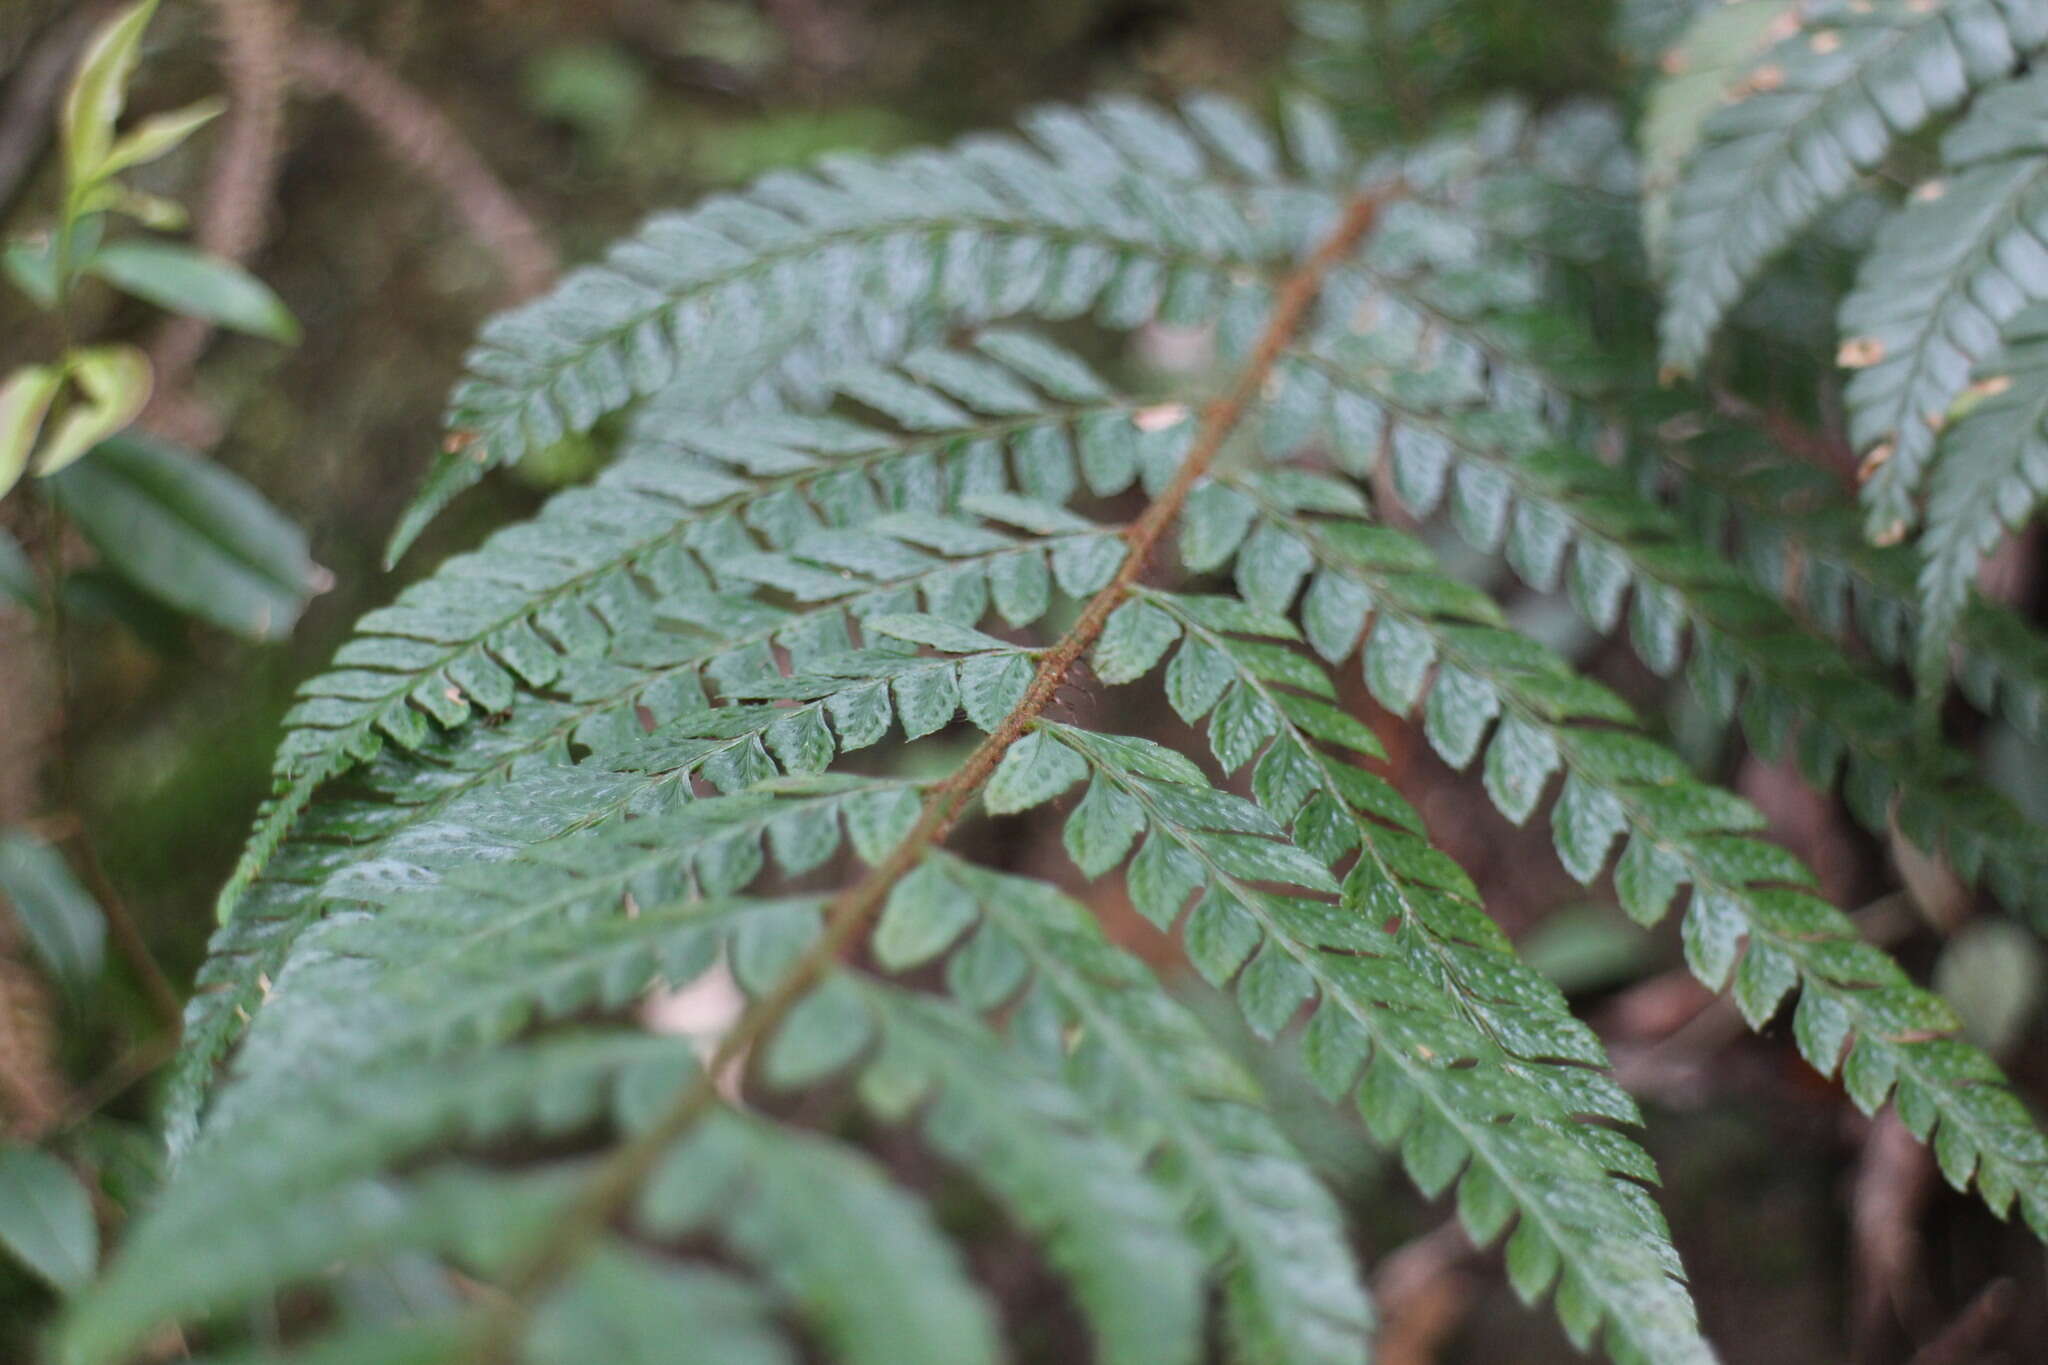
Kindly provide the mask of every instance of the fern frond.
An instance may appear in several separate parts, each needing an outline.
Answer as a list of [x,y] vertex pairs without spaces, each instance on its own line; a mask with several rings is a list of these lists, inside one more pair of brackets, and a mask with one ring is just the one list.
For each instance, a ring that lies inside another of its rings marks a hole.
[[947,959],[948,986],[974,1009],[1001,1005],[1030,980],[1013,1007],[1012,1029],[1020,1044],[1067,1069],[1084,1095],[1123,1130],[1160,1149],[1160,1173],[1191,1205],[1197,1231],[1224,1272],[1226,1309],[1237,1349],[1244,1358],[1280,1363],[1359,1360],[1371,1315],[1349,1269],[1350,1258],[1334,1204],[1259,1108],[1256,1086],[1207,1038],[1187,1012],[1157,991],[1144,965],[1106,943],[1083,907],[1043,884],[988,871],[938,852],[901,889],[881,921],[914,915],[922,901],[964,897],[982,913],[981,928]]
[[1856,289],[1843,302],[1840,317],[1844,358],[1858,366],[1846,390],[1851,440],[1870,462],[1862,493],[1872,537],[1893,537],[1919,520],[1916,503],[1952,405],[1969,383],[1973,370],[1996,351],[2001,327],[2026,304],[2048,299],[2048,267],[2039,241],[2048,234],[2048,76],[2037,73],[1987,92],[1941,143],[1942,176],[1924,185],[1884,226],[1859,267]]
[[[1788,1005],[1800,1051],[1869,1111],[1890,1099],[1956,1184],[2048,1231],[2048,1143],[1952,1014],[1819,898],[1798,860],[1754,836],[1762,817],[1650,741],[1626,705],[1507,627],[1494,600],[1441,574],[1413,538],[1374,525],[1361,487],[1287,463],[1328,431],[1346,474],[1375,474],[1422,517],[1447,504],[1461,532],[1610,629],[1627,607],[1639,652],[1826,782],[1845,770],[1851,804],[2013,894],[2048,885],[2048,839],[1995,800],[1962,756],[1919,746],[1908,704],[1583,448],[1639,424],[1598,407],[1616,368],[1550,300],[1554,264],[1597,257],[1612,217],[1575,232],[1558,197],[1614,198],[1629,170],[1611,135],[1531,171],[1556,120],[1488,110],[1469,133],[1358,167],[1327,113],[1290,105],[1284,147],[1232,104],[1194,99],[1173,116],[1132,100],[1031,116],[1028,135],[787,176],[652,225],[556,293],[491,328],[454,403],[457,439],[400,541],[456,486],[636,403],[610,470],[377,613],[302,701],[250,859],[183,1077],[192,1083],[248,1032],[166,1197],[67,1326],[68,1365],[100,1365],[159,1327],[303,1293],[303,1340],[436,1360],[631,1356],[698,1295],[735,1360],[821,1351],[860,1364],[993,1361],[995,1318],[922,1193],[886,1179],[850,1136],[898,1127],[1041,1249],[1112,1365],[1191,1365],[1207,1346],[1273,1365],[1360,1365],[1373,1324],[1339,1208],[1279,1129],[1252,1081],[1066,892],[947,851],[955,826],[1073,798],[1064,844],[1085,877],[1120,873],[1134,903],[1269,1041],[1291,1034],[1316,1085],[1353,1102],[1427,1195],[1450,1192],[1476,1241],[1503,1237],[1513,1286],[1624,1363],[1710,1359],[1624,1094],[1560,992],[1524,963],[1403,798],[1362,766],[1380,751],[1325,669],[1358,654],[1368,689],[1521,823],[1545,811],[1566,868],[1583,883],[1612,872],[1626,910],[1648,924],[1682,901],[1686,960],[1758,1027]],[[1145,402],[1114,392],[1065,351],[991,319],[1199,323],[1224,373],[1170,378]],[[1056,695],[1085,658],[1112,685],[1154,675],[1216,761],[1050,717]],[[368,1339],[335,1287],[404,1253],[488,1283],[475,1306],[429,1305],[412,1330]],[[1863,28],[1920,52],[1936,30],[1986,55],[2032,18],[1968,0],[1929,20],[1901,4],[1827,33],[1870,73],[1891,73]],[[637,1036],[649,992],[731,980],[735,1012],[698,1043]],[[159,1269],[206,1240],[205,1213],[255,1200],[282,1254]],[[1189,575],[1229,575],[1234,597],[1147,581],[1170,539]],[[1907,64],[1902,84],[1851,94],[1888,113],[1942,75]],[[929,740],[885,767],[874,746]],[[1782,134],[1794,170],[1811,138]]]
[[1427,553],[1409,538],[1335,517],[1302,520],[1283,504],[1269,511],[1263,527],[1286,525],[1313,575],[1302,608],[1312,643],[1334,661],[1350,653],[1368,608],[1374,613],[1362,656],[1366,685],[1383,705],[1404,716],[1426,697],[1423,732],[1446,761],[1464,768],[1484,749],[1487,792],[1510,819],[1527,819],[1558,772],[1565,776],[1550,818],[1560,860],[1575,877],[1589,883],[1605,870],[1616,838],[1627,837],[1613,875],[1625,909],[1644,924],[1660,920],[1682,888],[1691,887],[1683,925],[1688,962],[1704,983],[1730,989],[1751,1026],[1762,1027],[1797,988],[1794,1028],[1803,1055],[1825,1075],[1840,1070],[1853,1100],[1869,1113],[1891,1096],[1916,1135],[1949,1133],[1943,1171],[1961,1189],[1975,1176],[1981,1197],[2001,1214],[2017,1199],[2037,1230],[2048,1221],[2048,1145],[1989,1059],[1959,1038],[1960,1021],[1941,999],[1914,986],[1890,958],[1860,940],[1846,917],[1811,893],[1812,876],[1793,856],[1748,835],[1764,822],[1748,803],[1693,779],[1682,760],[1636,731],[1626,704],[1529,641],[1502,630],[1492,601],[1430,568]]
[[1992,371],[1979,380],[1980,397],[1947,434],[1930,482],[1926,525],[1919,542],[1923,559],[1918,586],[1928,625],[1920,658],[1922,678],[1939,678],[1946,673],[1950,645],[1944,629],[1962,614],[1982,560],[2009,530],[2021,527],[2048,492],[2048,304],[2033,304],[2013,317],[2004,330]]
[[[963,497],[1005,493],[1064,503],[1096,463],[1133,457],[1146,435],[1131,436],[1130,402],[1112,398],[1082,370],[1053,365],[1027,337],[997,333],[985,339],[983,356],[917,351],[903,362],[911,374],[939,365],[928,388],[884,373],[841,375],[836,390],[867,401],[903,425],[899,434],[844,420],[783,415],[740,422],[712,433],[647,441],[590,487],[557,495],[535,521],[511,528],[365,617],[329,672],[302,686],[276,766],[281,795],[264,813],[223,903],[224,916],[317,790],[390,744],[416,751],[535,692],[553,691],[583,705],[546,732],[551,741],[591,743],[595,731],[624,732],[645,708],[659,719],[702,697],[694,678],[757,667],[772,643],[800,638],[804,625],[828,642],[843,613],[870,611],[883,589],[939,599],[950,587],[977,618],[976,592],[1001,591],[1000,608],[1014,626],[1032,623],[1045,576],[1039,557],[1019,548],[1012,559],[994,533],[921,544],[918,517],[955,510]],[[803,605],[846,602],[806,622],[758,609],[751,631],[733,630],[731,598],[766,588],[789,590]],[[667,645],[664,658],[631,653],[664,615],[707,635],[699,658]],[[1061,568],[1092,553],[1063,539],[1044,547]]]
[[[299,1096],[296,1104],[251,1118],[250,1139],[195,1153],[171,1190],[131,1232],[116,1265],[64,1324],[60,1357],[71,1365],[117,1360],[165,1322],[195,1319],[321,1273],[338,1261],[408,1249],[438,1249],[501,1265],[535,1229],[558,1216],[574,1175],[560,1170],[508,1177],[453,1163],[398,1183],[384,1176],[395,1159],[464,1133],[480,1143],[520,1131],[564,1131],[604,1119],[626,1096],[676,1084],[691,1064],[672,1039],[617,1035],[556,1038],[534,1047],[373,1075]],[[240,1210],[235,1220],[220,1219],[223,1206]]]
[[[1863,535],[1859,510],[1837,483],[1809,466],[1791,465],[1759,453],[1753,440],[1658,442],[1662,463],[1680,478],[1675,509],[1702,542],[1715,545],[1733,536],[1739,562],[1765,591],[1788,598],[1810,622],[1846,644],[1854,637],[1887,664],[1911,664],[1924,628],[1917,587],[1918,555],[1910,545],[1875,546]],[[2029,738],[2048,737],[2048,644],[2016,610],[1973,592],[1949,634],[1957,680],[1964,694],[1984,712],[2001,716]]]
[[[803,391],[851,355],[895,348],[919,311],[955,320],[986,320],[1028,312],[1056,318],[1093,313],[1107,324],[1126,328],[1154,318],[1193,324],[1247,304],[1254,327],[1266,309],[1265,288],[1335,216],[1338,200],[1313,186],[1341,178],[1351,161],[1324,114],[1301,103],[1290,107],[1290,147],[1306,178],[1282,179],[1281,158],[1255,123],[1213,97],[1194,104],[1187,123],[1132,99],[1104,100],[1084,110],[1045,108],[1024,119],[1031,141],[980,134],[947,151],[919,151],[884,160],[830,157],[817,174],[773,173],[744,194],[714,199],[689,213],[659,215],[597,265],[574,272],[548,295],[485,326],[446,415],[457,448],[441,458],[393,540],[395,556],[442,505],[489,469],[518,460],[687,374],[697,412],[717,412],[760,383]],[[1211,169],[1256,177],[1239,191],[1203,177]]]
[[1688,373],[1702,362],[1719,324],[1765,265],[1887,155],[1894,143],[1965,99],[1973,89],[2010,71],[2024,54],[2048,42],[2048,15],[2027,0],[1959,0],[1946,6],[1883,0],[1875,5],[1833,4],[1806,20],[1800,31],[1776,44],[1749,70],[1742,99],[1709,117],[1672,198],[1667,298],[1661,329],[1664,365]]
[[1449,365],[1415,368],[1412,346],[1374,339],[1299,357],[1300,366],[1318,369],[1330,394],[1327,419],[1354,468],[1370,467],[1384,442],[1391,454],[1390,481],[1405,505],[1424,517],[1448,504],[1452,521],[1472,544],[1490,551],[1504,544],[1507,561],[1530,585],[1547,592],[1563,581],[1579,613],[1603,632],[1616,628],[1626,605],[1630,637],[1639,655],[1658,674],[1675,673],[1693,643],[1687,673],[1696,691],[1723,721],[1739,714],[1752,743],[1767,756],[1791,750],[1810,779],[1828,787],[1840,779],[1851,809],[1865,825],[1883,832],[1893,820],[1914,844],[1944,853],[1966,881],[1984,880],[2009,907],[2031,907],[2048,878],[2048,836],[1979,778],[1967,756],[1919,744],[1912,703],[1865,674],[1840,649],[1800,625],[1778,602],[1689,536],[1669,513],[1637,495],[1617,473],[1573,449],[1551,444],[1540,424],[1520,413],[1481,409],[1473,382]]
[[[1083,757],[1096,778],[1067,825],[1068,844],[1086,869],[1102,865],[1103,824],[1120,820],[1109,849],[1146,837],[1128,873],[1134,901],[1156,923],[1171,928],[1192,889],[1203,888],[1182,932],[1191,962],[1215,985],[1231,984],[1253,1031],[1270,1040],[1309,1002],[1318,1003],[1302,1042],[1317,1082],[1335,1094],[1353,1093],[1377,1138],[1399,1146],[1406,1171],[1427,1196],[1457,1186],[1460,1214],[1477,1240],[1491,1241],[1519,1219],[1506,1253],[1516,1290],[1533,1302],[1559,1277],[1557,1310],[1572,1338],[1584,1347],[1606,1324],[1610,1350],[1623,1361],[1708,1359],[1661,1217],[1629,1178],[1654,1178],[1649,1158],[1627,1138],[1577,1122],[1582,1113],[1634,1121],[1635,1106],[1611,1084],[1534,1049],[1555,1040],[1576,1059],[1604,1060],[1596,1042],[1514,957],[1459,873],[1418,838],[1375,825],[1338,796],[1305,817],[1314,829],[1349,823],[1341,840],[1365,848],[1336,903],[1337,878],[1290,841],[1273,815],[1220,791],[1151,745],[1049,724],[1039,732]],[[1225,751],[1245,741],[1247,712],[1254,734],[1302,702],[1254,674],[1211,724],[1212,741]],[[1273,797],[1276,767],[1341,790],[1370,786],[1365,774],[1339,778],[1300,733],[1282,732],[1261,763],[1262,791]],[[1263,646],[1211,644],[1230,659]],[[1289,886],[1286,894],[1257,889],[1257,882]]]

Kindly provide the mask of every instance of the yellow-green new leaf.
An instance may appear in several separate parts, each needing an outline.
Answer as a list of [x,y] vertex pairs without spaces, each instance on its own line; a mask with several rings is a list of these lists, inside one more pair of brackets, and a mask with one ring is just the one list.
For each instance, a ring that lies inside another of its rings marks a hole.
[[0,496],[10,490],[26,468],[51,404],[62,385],[62,374],[53,367],[36,365],[17,368],[0,386]]
[[110,175],[158,159],[176,148],[200,128],[224,112],[227,102],[217,97],[198,101],[182,108],[146,118],[115,141],[98,169],[100,175]]
[[156,9],[156,0],[144,0],[104,24],[88,42],[64,102],[61,127],[67,174],[73,185],[83,185],[100,174],[114,143],[114,130],[125,103],[126,87],[138,61],[141,39]]
[[146,355],[134,346],[115,344],[76,349],[66,357],[66,374],[79,396],[69,404],[35,458],[35,473],[43,478],[63,470],[101,441],[123,430],[139,415],[148,400],[153,384],[152,370]]

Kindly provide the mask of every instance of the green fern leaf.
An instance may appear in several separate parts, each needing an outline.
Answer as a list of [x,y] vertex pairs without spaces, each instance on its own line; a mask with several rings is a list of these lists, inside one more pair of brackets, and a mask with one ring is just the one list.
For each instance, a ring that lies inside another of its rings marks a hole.
[[[926,866],[982,909],[984,925],[948,963],[949,985],[970,1004],[983,1009],[1008,1001],[1030,972],[1034,982],[1016,1004],[1012,1033],[1025,1033],[1044,1056],[1070,1070],[1084,1094],[1125,1132],[1145,1135],[1169,1157],[1161,1171],[1194,1206],[1197,1232],[1224,1270],[1226,1303],[1237,1350],[1246,1358],[1280,1363],[1357,1361],[1371,1315],[1356,1282],[1333,1204],[1259,1109],[1255,1085],[1205,1038],[1190,1016],[1155,990],[1145,967],[1107,944],[1081,906],[1041,884],[995,874],[940,854]],[[992,977],[983,958],[1011,956],[1020,970]],[[1062,1036],[1070,1026],[1079,1033],[1071,1054]]]
[[1743,99],[1708,118],[1673,197],[1669,238],[1670,278],[1662,327],[1663,363],[1686,372],[1699,366],[1722,320],[1766,264],[1889,152],[1896,138],[1910,135],[1985,83],[2010,71],[2024,54],[2048,41],[2048,17],[2022,0],[1963,0],[1945,7],[1889,0],[1874,6],[1832,5],[1770,50],[1749,72]]
[[1927,621],[1919,667],[1923,679],[1945,676],[1949,649],[1948,629],[1963,613],[1980,563],[2008,530],[2022,526],[2048,491],[2048,404],[2041,381],[2048,372],[2048,304],[2035,304],[2013,317],[2002,334],[1995,372],[1981,379],[1983,396],[1947,434],[1929,489],[1927,524],[1921,538],[1920,597]]
[[[878,162],[841,155],[815,174],[775,173],[744,195],[717,199],[688,214],[659,215],[597,265],[574,272],[548,295],[487,325],[446,415],[453,442],[393,537],[395,559],[437,510],[489,469],[515,461],[689,374],[692,406],[700,415],[740,401],[761,381],[805,391],[848,353],[890,348],[890,335],[868,336],[877,304],[895,319],[921,308],[976,321],[1029,311],[1065,317],[1095,309],[1103,321],[1128,328],[1158,315],[1175,322],[1203,321],[1296,254],[1335,200],[1267,179],[1237,194],[1201,178],[1215,156],[1243,170],[1249,120],[1219,116],[1215,99],[1198,104],[1195,132],[1221,142],[1211,149],[1169,115],[1132,100],[1107,100],[1085,110],[1047,108],[1025,118],[1032,142],[980,135],[947,152],[921,151]],[[1291,129],[1294,154],[1314,181],[1333,182],[1349,160],[1322,117],[1299,105]],[[1248,153],[1263,168],[1275,158]]]
[[[1717,545],[1732,537],[1738,548],[1737,561],[1765,591],[1795,600],[1806,618],[1846,645],[1858,640],[1886,663],[1911,663],[1925,630],[1917,588],[1918,556],[1912,546],[1875,547],[1863,536],[1860,514],[1836,483],[1816,470],[1759,456],[1752,441],[1742,439],[1658,443],[1664,466],[1682,477],[1677,509],[1700,542]],[[1950,633],[1957,679],[1964,693],[1985,712],[1998,714],[2032,739],[2048,735],[2048,645],[2015,610],[1973,593]]]
[[[1486,528],[1505,537],[1506,559],[1529,584],[1547,592],[1565,580],[1579,612],[1601,631],[1615,629],[1624,612],[1634,648],[1655,672],[1677,671],[1692,633],[1688,677],[1724,720],[1738,713],[1754,746],[1769,756],[1790,750],[1813,781],[1830,786],[1840,779],[1852,813],[1873,830],[1897,827],[1919,847],[1943,852],[1965,880],[1984,880],[2010,907],[2032,907],[2048,874],[2048,836],[1975,775],[1971,760],[1952,750],[1922,748],[1912,704],[1872,678],[1704,546],[1690,540],[1669,513],[1636,495],[1617,473],[1576,451],[1550,443],[1540,423],[1526,414],[1481,410],[1473,382],[1449,365],[1416,368],[1412,345],[1379,338],[1338,344],[1329,355],[1304,355],[1299,362],[1324,368],[1335,390],[1349,388],[1395,429],[1390,448],[1397,491],[1404,464],[1417,515],[1432,513],[1450,486],[1450,468],[1479,466],[1507,482],[1514,508]],[[1439,707],[1432,739],[1454,733],[1465,712]],[[1333,403],[1330,423],[1345,420]]]
[[[1615,839],[1626,837],[1614,875],[1625,909],[1646,924],[1662,917],[1683,887],[1693,888],[1684,922],[1688,962],[1716,990],[1730,987],[1754,1027],[1769,1021],[1795,986],[1800,990],[1798,1012],[1826,1021],[1800,1033],[1803,1054],[1826,1075],[1865,1053],[1843,1080],[1853,1099],[1868,1112],[1893,1095],[1922,1138],[1944,1123],[1960,1160],[1946,1170],[1961,1189],[1975,1172],[1980,1195],[2001,1215],[2017,1198],[2037,1230],[2048,1216],[2048,1144],[1985,1056],[1958,1039],[1959,1021],[1940,999],[1911,985],[1894,962],[1858,939],[1848,919],[1809,892],[1811,874],[1785,851],[1747,836],[1763,818],[1745,802],[1696,781],[1679,758],[1635,733],[1626,705],[1537,646],[1497,628],[1492,602],[1429,569],[1427,554],[1403,536],[1338,520],[1300,530],[1325,576],[1347,577],[1378,612],[1364,652],[1368,686],[1373,686],[1375,652],[1396,649],[1437,670],[1429,709],[1448,682],[1456,692],[1451,706],[1479,713],[1478,730],[1501,718],[1492,744],[1511,734],[1564,780],[1551,821],[1561,860],[1573,875],[1590,882],[1606,867]],[[1447,723],[1424,730],[1445,760],[1462,767],[1478,747]],[[1375,691],[1384,705],[1405,713],[1417,699]],[[1332,634],[1326,653],[1342,658],[1352,641]]]

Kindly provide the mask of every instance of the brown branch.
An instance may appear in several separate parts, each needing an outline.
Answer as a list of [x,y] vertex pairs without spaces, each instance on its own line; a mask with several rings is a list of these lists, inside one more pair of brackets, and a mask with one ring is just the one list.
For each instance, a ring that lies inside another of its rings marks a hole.
[[1916,1227],[1935,1179],[1935,1160],[1894,1111],[1887,1109],[1870,1123],[1857,1161],[1851,1196],[1851,1292],[1850,1337],[1857,1359],[1874,1359],[1895,1321],[1924,1322],[1929,1315],[1929,1295],[1917,1272],[1920,1256]]
[[542,232],[449,119],[438,108],[368,54],[339,38],[302,28],[291,36],[288,58],[293,75],[306,87],[338,98],[355,110],[401,162],[442,191],[470,234],[497,257],[514,298],[523,299],[545,290],[559,270],[558,258]]
[[935,787],[910,831],[864,878],[827,904],[824,931],[769,991],[744,1012],[691,1083],[649,1125],[600,1165],[582,1193],[527,1263],[513,1274],[497,1309],[484,1321],[473,1358],[484,1363],[507,1359],[532,1305],[632,1198],[668,1148],[719,1102],[718,1079],[774,1030],[823,978],[881,909],[894,888],[949,832],[1012,745],[1028,732],[1141,576],[1188,497],[1258,396],[1281,352],[1299,329],[1329,270],[1356,249],[1395,190],[1362,192],[1351,200],[1335,229],[1281,286],[1265,330],[1227,393],[1207,406],[1195,441],[1170,483],[1124,534],[1128,549],[1116,576],[1088,602],[1072,627],[1041,656],[1040,666],[1021,700],[950,778]]
[[1431,1365],[1439,1359],[1446,1342],[1466,1320],[1482,1286],[1467,1268],[1476,1253],[1461,1224],[1454,1218],[1390,1253],[1372,1276],[1371,1299],[1380,1309],[1382,1324],[1374,1352],[1378,1365]]
[[55,1062],[56,1034],[53,1003],[49,992],[30,968],[16,958],[18,939],[11,917],[0,916],[0,1136],[31,1143],[55,1126],[71,1102],[68,1087]]
[[[267,231],[266,217],[279,169],[287,87],[285,52],[291,27],[290,0],[212,0],[218,15],[231,108],[210,166],[196,230],[197,244],[205,251],[240,265],[262,246]],[[205,319],[178,316],[164,323],[149,346],[159,401],[152,424],[191,425],[180,403],[185,382],[217,329]]]

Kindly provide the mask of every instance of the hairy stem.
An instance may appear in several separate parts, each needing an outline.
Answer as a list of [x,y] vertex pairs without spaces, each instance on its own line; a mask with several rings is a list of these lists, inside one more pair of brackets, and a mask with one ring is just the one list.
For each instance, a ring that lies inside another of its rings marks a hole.
[[[213,0],[224,52],[222,62],[233,104],[210,168],[196,232],[202,250],[237,264],[245,264],[264,243],[267,214],[280,167],[287,82],[285,55],[292,23],[289,0]],[[198,317],[174,316],[159,329],[148,348],[156,378],[158,398],[152,420],[182,436],[217,437],[217,423],[194,412],[179,412],[184,386],[215,332],[215,325]]]
[[483,1363],[511,1358],[521,1327],[539,1298],[616,1216],[622,1212],[668,1149],[718,1102],[717,1079],[767,1037],[818,984],[882,909],[894,887],[936,846],[941,844],[1012,745],[1026,734],[1140,578],[1189,496],[1259,395],[1279,356],[1300,329],[1329,270],[1355,250],[1396,190],[1382,188],[1353,196],[1336,227],[1280,287],[1266,328],[1228,390],[1206,407],[1193,445],[1168,486],[1124,532],[1128,550],[1115,577],[1088,602],[1072,627],[1042,655],[1038,671],[1018,704],[950,777],[933,789],[912,829],[866,876],[829,902],[823,932],[772,987],[743,1012],[698,1074],[655,1119],[600,1165],[568,1211],[523,1267],[512,1274],[498,1307],[482,1324],[473,1358]]
[[363,51],[331,35],[301,28],[291,36],[288,58],[293,76],[306,88],[336,97],[353,108],[399,160],[442,191],[470,234],[498,259],[513,299],[532,297],[553,281],[559,262],[544,233],[449,119],[425,97]]

